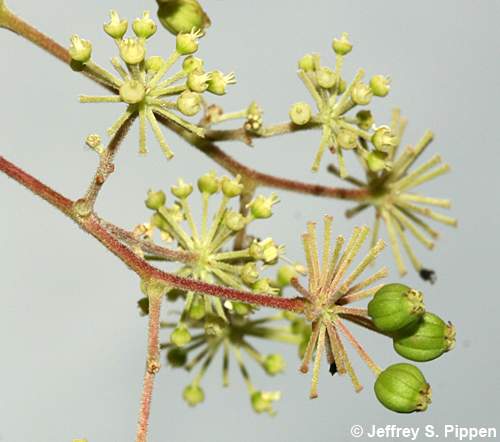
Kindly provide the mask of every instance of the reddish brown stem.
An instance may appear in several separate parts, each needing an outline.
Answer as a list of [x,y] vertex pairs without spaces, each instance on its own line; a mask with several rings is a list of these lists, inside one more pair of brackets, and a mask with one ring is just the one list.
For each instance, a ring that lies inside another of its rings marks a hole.
[[45,185],[4,158],[0,156],[0,170],[63,212],[76,222],[87,232],[93,236],[131,269],[142,278],[153,278],[163,281],[172,287],[188,291],[193,291],[227,299],[245,302],[251,304],[298,312],[302,311],[304,306],[303,300],[299,298],[288,299],[262,294],[257,294],[209,284],[203,282],[181,277],[155,268],[138,256],[110,233],[100,223],[96,215],[90,214],[83,219],[72,212],[73,202]]

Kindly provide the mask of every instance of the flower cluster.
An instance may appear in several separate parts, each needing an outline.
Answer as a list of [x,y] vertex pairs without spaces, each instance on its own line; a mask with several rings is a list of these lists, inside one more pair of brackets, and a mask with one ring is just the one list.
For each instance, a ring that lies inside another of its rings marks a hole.
[[[175,368],[180,367],[190,371],[200,367],[192,382],[184,389],[183,398],[191,407],[203,402],[205,395],[201,386],[201,382],[207,370],[219,351],[222,352],[222,382],[224,387],[229,386],[229,374],[230,360],[234,359],[245,382],[252,406],[255,412],[275,414],[272,403],[280,398],[280,391],[264,391],[256,389],[244,360],[243,354],[250,358],[270,376],[274,376],[285,371],[285,362],[282,356],[278,354],[272,354],[264,355],[255,348],[248,339],[255,338],[265,339],[298,345],[301,339],[290,324],[274,325],[291,318],[289,313],[280,313],[273,316],[256,319],[251,319],[245,314],[241,314],[233,310],[227,312],[227,321],[223,321],[218,317],[212,316],[203,320],[189,320],[190,328],[200,332],[193,337],[189,345],[180,347],[171,342],[161,345],[167,352],[167,360],[170,366]],[[175,324],[166,324],[166,326],[175,327]]]
[[[347,176],[344,155],[344,150],[353,150],[361,157],[366,159],[382,157],[392,149],[393,145],[392,135],[386,132],[385,126],[373,130],[373,119],[369,111],[363,110],[354,118],[345,115],[356,106],[365,106],[369,104],[374,96],[383,97],[389,93],[390,85],[390,79],[382,75],[374,75],[367,84],[363,82],[364,70],[359,69],[353,80],[348,85],[342,77],[342,69],[344,58],[352,49],[352,45],[345,32],[340,39],[334,39],[332,47],[336,55],[335,71],[321,64],[319,54],[307,54],[299,62],[299,76],[315,102],[318,111],[314,116],[310,105],[304,102],[295,103],[290,109],[289,114],[292,122],[297,125],[315,124],[321,126],[322,130],[321,140],[312,167],[312,171],[318,171],[321,160],[327,148],[337,156],[341,177]],[[368,143],[372,144],[373,150],[369,150]]]
[[[199,113],[204,104],[202,94],[207,91],[217,95],[224,95],[228,85],[236,82],[232,73],[226,75],[219,71],[204,72],[204,61],[192,55],[198,50],[199,39],[203,34],[199,29],[177,34],[175,50],[165,58],[161,56],[147,56],[146,41],[155,34],[157,26],[146,11],[142,17],[135,19],[132,26],[135,38],[124,38],[128,28],[127,20],[121,19],[116,11],[111,11],[111,20],[104,25],[104,31],[115,40],[121,57],[113,57],[110,62],[119,76],[112,74],[91,61],[92,47],[90,42],[75,35],[71,37],[70,53],[73,67],[79,70],[83,69],[117,94],[106,96],[80,96],[81,103],[125,103],[126,109],[108,130],[108,135],[113,136],[128,119],[139,117],[139,152],[144,155],[147,151],[146,140],[146,127],[148,122],[167,159],[173,157],[173,153],[166,141],[157,119],[164,119],[201,137],[205,136],[203,128],[186,120],[184,117],[192,117]],[[167,77],[166,73],[184,56],[180,70]]]
[[[425,268],[417,257],[406,234],[407,231],[418,241],[430,250],[434,247],[434,240],[438,238],[438,233],[423,218],[428,218],[446,225],[457,226],[456,219],[434,211],[429,207],[450,208],[451,200],[422,195],[414,192],[417,187],[446,173],[450,168],[448,164],[442,164],[442,158],[438,153],[412,170],[412,167],[424,152],[434,138],[432,132],[426,131],[422,138],[413,146],[409,146],[398,152],[407,122],[396,108],[393,112],[392,124],[388,130],[394,137],[394,147],[383,161],[391,167],[370,167],[366,160],[362,159],[366,174],[366,181],[351,177],[346,177],[347,181],[361,188],[368,188],[369,198],[346,212],[347,217],[351,217],[371,206],[375,209],[375,221],[373,232],[372,245],[378,240],[380,220],[386,225],[391,247],[400,274],[404,275],[407,271],[401,255],[400,242],[415,269],[424,279],[434,280],[434,272]],[[330,165],[329,170],[336,175],[340,175],[335,166]]]
[[[356,391],[360,391],[362,387],[351,363],[341,337],[345,337],[377,377],[375,393],[382,404],[392,410],[400,412],[424,411],[430,402],[430,388],[419,369],[409,364],[396,364],[383,371],[371,358],[345,325],[345,319],[393,338],[395,352],[406,358],[420,362],[434,359],[453,347],[455,336],[454,328],[435,315],[426,312],[421,293],[401,284],[371,285],[387,275],[387,269],[383,268],[360,282],[354,283],[384,248],[384,242],[379,240],[355,268],[348,274],[348,270],[367,237],[369,229],[365,226],[355,229],[343,251],[344,237],[338,236],[332,248],[331,232],[332,218],[327,216],[324,220],[325,229],[322,256],[320,261],[315,223],[308,223],[307,233],[303,235],[303,239],[308,271],[308,287],[303,287],[295,277],[291,284],[303,296],[305,303],[304,315],[313,325],[300,368],[305,374],[308,370],[310,362],[314,358],[310,398],[318,397],[317,390],[321,360],[325,354],[332,373],[349,374]],[[348,307],[349,303],[372,297],[367,309]]]

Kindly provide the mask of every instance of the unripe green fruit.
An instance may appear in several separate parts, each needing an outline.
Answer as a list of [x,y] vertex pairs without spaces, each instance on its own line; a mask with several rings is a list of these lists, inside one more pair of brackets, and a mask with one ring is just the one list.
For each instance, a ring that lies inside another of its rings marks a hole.
[[195,53],[198,49],[198,34],[186,33],[179,33],[176,38],[176,48],[177,52],[181,55],[189,55]]
[[439,317],[431,313],[425,313],[421,321],[416,324],[411,324],[400,331],[393,339],[394,348],[398,354],[408,359],[419,362],[430,361],[440,356],[454,347],[455,343],[455,328],[451,323],[447,324]]
[[203,301],[202,297],[198,296],[196,296],[193,301],[189,310],[189,317],[194,320],[200,320],[204,317],[206,313],[205,304]]
[[161,207],[165,205],[166,199],[165,193],[162,191],[153,191],[149,190],[147,196],[147,200],[146,198],[145,203],[146,207],[152,210],[157,210]]
[[199,70],[199,71],[203,71],[204,63],[200,58],[195,57],[191,55],[191,56],[186,57],[183,62],[182,67],[185,72],[190,73]]
[[368,305],[368,313],[378,330],[385,332],[395,332],[412,323],[419,320],[425,312],[422,293],[405,285],[395,283],[393,284],[388,284],[379,289]]
[[189,197],[193,190],[193,186],[190,184],[185,183],[182,178],[178,180],[178,185],[175,186],[175,185],[171,187],[171,191],[173,195],[180,199],[185,199]]
[[370,171],[374,172],[378,172],[386,168],[387,164],[386,162],[387,154],[383,152],[379,151],[373,151],[368,154],[366,158],[367,165]]
[[103,26],[105,32],[110,36],[115,39],[121,39],[127,31],[128,25],[128,21],[124,19],[120,19],[120,18],[117,12],[111,9],[110,14],[110,21]]
[[150,17],[149,11],[145,11],[142,18],[136,18],[133,23],[132,28],[137,37],[147,39],[155,33],[157,28],[156,24]]
[[352,49],[352,44],[348,39],[348,34],[344,32],[342,34],[340,39],[334,39],[332,43],[332,48],[337,55],[347,55]]
[[185,345],[191,341],[191,335],[188,329],[185,325],[181,324],[180,323],[173,331],[170,336],[170,339],[171,343],[175,344],[176,346],[181,347]]
[[211,195],[219,191],[219,181],[216,176],[214,172],[208,172],[199,178],[197,182],[198,187],[200,192],[205,193]]
[[195,406],[204,401],[205,396],[202,388],[196,385],[188,385],[183,392],[183,398],[189,406]]
[[124,61],[128,64],[139,64],[144,60],[146,52],[144,46],[141,42],[136,39],[130,39],[125,39],[121,41],[119,47],[120,51],[120,55]]
[[291,106],[289,113],[290,118],[293,123],[297,125],[304,125],[308,123],[311,119],[312,113],[311,107],[307,103],[303,102],[298,102]]
[[263,366],[266,372],[270,375],[275,375],[284,371],[285,365],[285,360],[281,355],[277,354],[271,354],[267,355],[263,363]]
[[235,179],[231,179],[227,177],[223,177],[221,181],[221,185],[222,191],[227,198],[232,198],[240,195],[244,189],[244,185],[240,181],[241,177],[239,176]]
[[382,75],[376,75],[371,78],[370,83],[370,87],[372,91],[375,96],[384,97],[389,94],[390,88],[390,79]]
[[180,348],[176,348],[174,347],[169,350],[167,354],[167,360],[172,367],[183,367],[185,364],[187,360],[187,352],[184,350]]
[[431,390],[430,386],[426,381],[421,371],[416,367],[412,365],[404,363],[398,363],[390,366],[380,373],[375,383],[374,388],[376,396],[381,403],[387,408],[393,411],[401,413],[410,413],[416,411],[425,411],[431,402]]

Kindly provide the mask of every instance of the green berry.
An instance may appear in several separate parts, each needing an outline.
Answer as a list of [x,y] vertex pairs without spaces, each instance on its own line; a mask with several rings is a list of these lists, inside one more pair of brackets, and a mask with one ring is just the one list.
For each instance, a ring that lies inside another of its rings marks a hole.
[[158,210],[159,208],[164,206],[166,202],[166,196],[164,192],[160,190],[161,191],[155,191],[149,190],[145,202],[146,207],[152,210]]
[[375,96],[383,97],[387,96],[390,90],[390,80],[388,77],[381,75],[376,75],[371,78],[370,83],[370,87],[372,91]]
[[121,39],[125,34],[127,30],[128,26],[128,21],[125,19],[120,19],[120,18],[116,10],[110,10],[110,21],[103,25],[104,31],[110,36],[115,39]]
[[263,367],[269,375],[275,375],[284,371],[285,367],[285,361],[283,357],[279,354],[271,354],[267,355],[263,362]]
[[198,29],[202,31],[210,25],[210,19],[200,5],[197,0],[157,0],[159,5],[158,13],[158,17],[162,25],[175,36],[179,33],[185,33],[189,32],[193,29]]
[[191,341],[191,335],[188,329],[184,324],[179,324],[173,331],[170,336],[170,339],[171,343],[179,347],[181,347],[187,344]]
[[154,35],[157,29],[156,23],[151,19],[149,11],[143,11],[143,18],[136,18],[133,23],[132,28],[137,37],[147,39]]
[[300,126],[307,124],[311,120],[312,112],[310,105],[304,102],[299,102],[294,104],[290,107],[289,114],[291,121],[295,124]]
[[184,350],[180,348],[174,347],[169,350],[167,354],[167,360],[169,364],[173,367],[183,367],[185,364],[187,360],[187,352]]
[[395,332],[412,323],[420,320],[425,312],[422,293],[402,284],[395,283],[388,284],[378,290],[368,305],[368,313],[378,330],[385,332]]
[[204,391],[197,385],[188,385],[183,392],[183,398],[189,406],[195,406],[204,401],[205,397]]
[[340,39],[334,39],[332,45],[332,47],[334,51],[337,55],[342,55],[340,56],[346,55],[351,52],[353,46],[351,42],[350,42],[348,38],[348,34],[344,32],[342,34]]
[[70,40],[71,44],[68,50],[72,60],[82,63],[86,63],[90,60],[92,52],[92,45],[88,40],[82,39],[78,35],[73,35]]
[[176,105],[178,110],[182,113],[187,116],[193,116],[197,114],[201,110],[201,106],[202,102],[200,94],[186,90],[179,95]]
[[454,347],[455,343],[455,327],[450,323],[446,324],[441,318],[431,313],[425,313],[421,321],[415,324],[411,324],[400,331],[393,338],[394,348],[398,354],[408,359],[419,362],[430,361],[440,356]]
[[404,363],[398,363],[390,366],[380,373],[376,380],[374,388],[376,396],[381,403],[387,408],[393,411],[401,413],[410,413],[416,411],[425,411],[431,402],[431,390],[430,386],[426,381],[421,371],[416,367],[412,365]]

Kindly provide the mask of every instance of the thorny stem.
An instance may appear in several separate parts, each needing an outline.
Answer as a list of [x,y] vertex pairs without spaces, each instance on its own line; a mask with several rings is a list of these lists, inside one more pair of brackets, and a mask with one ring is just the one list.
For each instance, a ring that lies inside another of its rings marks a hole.
[[[215,145],[210,142],[210,137],[203,139],[194,135],[190,132],[157,114],[157,120],[167,126],[195,147],[234,175],[238,174],[250,181],[256,186],[264,186],[286,190],[294,192],[326,197],[351,200],[365,200],[369,195],[368,189],[348,189],[323,186],[318,184],[304,183],[263,173],[248,167],[232,158]],[[67,50],[44,34],[7,11],[0,24],[24,37],[65,63],[69,63],[71,58]],[[284,123],[264,129],[262,134],[250,132],[246,134],[257,138],[278,135],[299,130],[301,130],[290,123]],[[113,88],[103,82],[84,69],[82,72],[88,77],[114,92]],[[226,131],[209,131],[213,139],[221,140],[226,138],[220,133]],[[228,135],[242,137],[242,128],[238,132],[228,131]],[[316,127],[313,123],[302,127],[304,129]]]
[[136,442],[146,442],[153,389],[155,377],[160,369],[160,360],[159,353],[160,349],[159,342],[160,318],[161,304],[163,298],[163,294],[159,295],[149,296],[149,311],[148,334],[148,345],[146,367],[144,378],[143,389],[136,438]]
[[264,306],[289,311],[302,312],[304,305],[303,300],[299,298],[285,299],[263,294],[256,294],[221,286],[214,285],[183,277],[159,270],[137,255],[104,227],[97,216],[93,213],[80,215],[76,202],[70,200],[39,181],[4,158],[0,155],[0,170],[10,177],[48,202],[73,220],[85,231],[93,236],[132,270],[142,278],[153,278],[164,282],[171,287],[183,290],[196,292],[226,299],[245,302],[250,304]]

